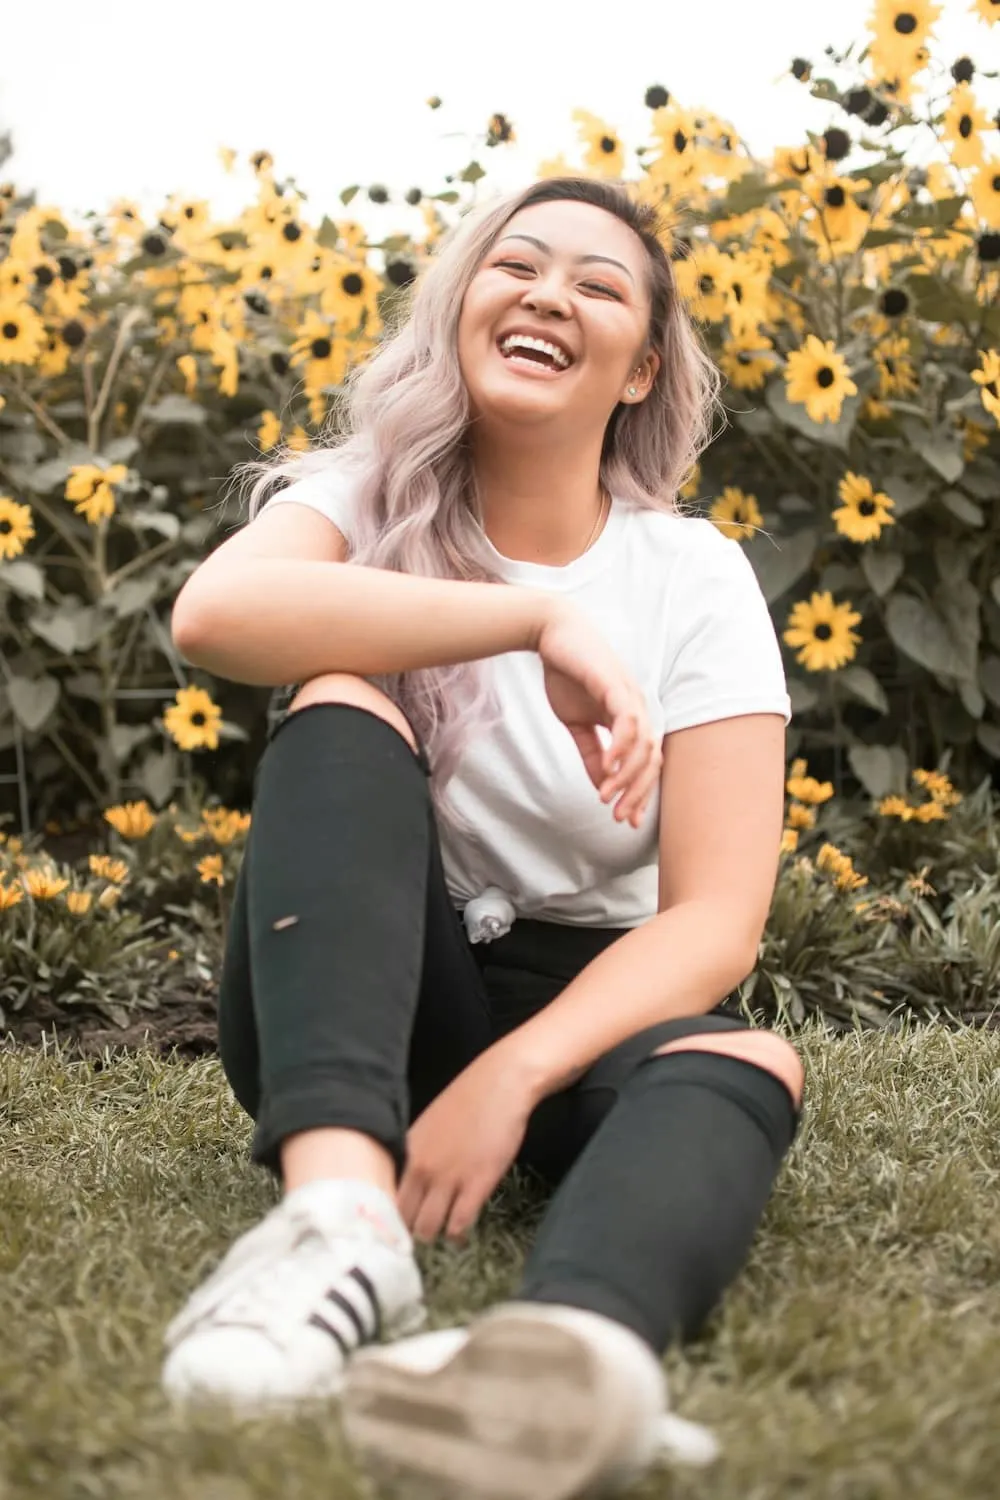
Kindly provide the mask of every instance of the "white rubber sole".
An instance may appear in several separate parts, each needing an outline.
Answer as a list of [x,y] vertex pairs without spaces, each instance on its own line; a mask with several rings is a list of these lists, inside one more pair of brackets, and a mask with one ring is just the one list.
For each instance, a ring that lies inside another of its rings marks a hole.
[[604,1478],[620,1465],[635,1419],[628,1391],[602,1367],[589,1343],[570,1329],[511,1314],[473,1326],[468,1341],[438,1369],[426,1373],[405,1369],[379,1357],[354,1359],[349,1366],[340,1405],[346,1440],[377,1484],[414,1500],[562,1500],[605,1493]]

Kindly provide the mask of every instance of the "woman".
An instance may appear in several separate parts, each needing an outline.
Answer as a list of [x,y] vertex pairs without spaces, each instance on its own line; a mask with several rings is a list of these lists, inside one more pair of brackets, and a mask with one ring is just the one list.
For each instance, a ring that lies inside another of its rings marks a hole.
[[[383,1472],[423,1481],[431,1494],[552,1499],[624,1484],[666,1447],[695,1461],[712,1455],[708,1435],[667,1415],[662,1351],[700,1326],[742,1264],[800,1115],[803,1068],[789,1043],[729,1013],[721,1004],[752,969],[774,886],[782,821],[786,688],[775,634],[748,560],[706,520],[680,516],[673,499],[706,439],[719,379],[683,310],[652,214],[606,183],[556,178],[465,217],[417,284],[410,317],[351,384],[347,441],[278,465],[256,464],[250,523],[201,564],[176,601],[173,634],[189,661],[235,681],[297,686],[259,764],[251,832],[237,885],[220,992],[220,1053],[235,1094],[256,1122],[251,1155],[281,1178],[283,1202],[242,1237],[167,1330],[166,1388],[178,1399],[211,1393],[252,1411],[339,1393],[348,1439]],[[425,1317],[411,1239],[463,1238],[513,1162],[535,1170],[556,1190],[513,1299],[461,1328],[414,1334]],[[294,481],[257,511],[276,474]]]

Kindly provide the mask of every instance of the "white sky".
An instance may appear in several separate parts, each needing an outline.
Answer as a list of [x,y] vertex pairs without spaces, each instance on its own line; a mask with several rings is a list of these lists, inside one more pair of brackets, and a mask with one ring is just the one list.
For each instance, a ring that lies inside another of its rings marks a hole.
[[[642,102],[647,85],[661,82],[686,106],[711,110],[729,120],[757,153],[804,140],[804,131],[858,123],[784,74],[793,55],[807,56],[824,73],[826,45],[858,51],[873,0],[840,0],[835,8],[797,0],[702,0],[489,0],[379,0],[371,6],[332,0],[171,0],[168,6],[113,0],[89,8],[73,0],[48,0],[44,7],[7,5],[0,30],[0,128],[13,132],[14,154],[0,172],[75,217],[127,195],[152,215],[171,192],[207,198],[220,216],[236,213],[254,197],[254,179],[244,157],[261,148],[274,154],[278,176],[291,175],[309,198],[305,215],[317,225],[324,212],[353,214],[377,232],[416,226],[416,213],[402,205],[342,209],[336,194],[351,182],[383,181],[400,197],[411,184],[441,189],[445,172],[462,168],[471,155],[468,133],[482,128],[495,109],[512,118],[520,144],[481,153],[487,190],[529,181],[539,161],[563,150],[572,161],[576,136],[569,112],[578,105],[608,119],[632,146],[643,142],[648,114]],[[1000,33],[969,13],[968,0],[945,0],[933,56],[946,66],[966,51],[984,68],[1000,66]],[[976,78],[977,93],[991,114],[1000,102],[997,82]],[[216,152],[229,145],[244,158],[227,178]],[[440,94],[445,107],[432,113],[423,101]]]

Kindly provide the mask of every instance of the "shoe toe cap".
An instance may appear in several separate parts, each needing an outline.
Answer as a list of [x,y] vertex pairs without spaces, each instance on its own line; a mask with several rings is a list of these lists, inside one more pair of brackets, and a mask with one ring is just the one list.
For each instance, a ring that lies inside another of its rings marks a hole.
[[217,1327],[188,1337],[169,1354],[163,1366],[162,1385],[173,1401],[215,1399],[241,1408],[329,1395],[337,1389],[340,1372],[315,1368],[310,1362],[310,1368],[294,1367],[286,1355],[261,1334],[238,1327]]

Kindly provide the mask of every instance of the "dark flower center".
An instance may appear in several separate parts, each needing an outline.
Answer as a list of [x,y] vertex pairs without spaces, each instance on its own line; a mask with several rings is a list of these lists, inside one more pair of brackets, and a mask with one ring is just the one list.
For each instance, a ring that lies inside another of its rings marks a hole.
[[876,513],[877,507],[874,501],[870,499],[864,499],[859,502],[857,508],[860,515],[868,517]]
[[332,351],[332,344],[329,338],[322,336],[311,341],[311,351],[313,359],[324,360],[329,358]]
[[833,384],[835,378],[832,370],[828,367],[824,367],[817,371],[816,380],[818,385],[823,388],[827,388]]
[[832,636],[832,628],[829,624],[825,623],[819,623],[814,626],[814,635],[817,640],[822,641],[828,641]]
[[612,137],[606,135],[601,137],[599,145],[602,152],[606,154],[613,154],[617,146],[616,140]]
[[910,35],[916,30],[917,26],[916,19],[913,14],[907,12],[903,12],[894,19],[894,29],[902,35]]
[[202,726],[207,722],[205,714],[201,711],[194,711],[190,717],[191,724],[198,727]]
[[351,272],[342,277],[341,282],[342,289],[348,296],[358,296],[363,290],[363,279],[357,272]]

